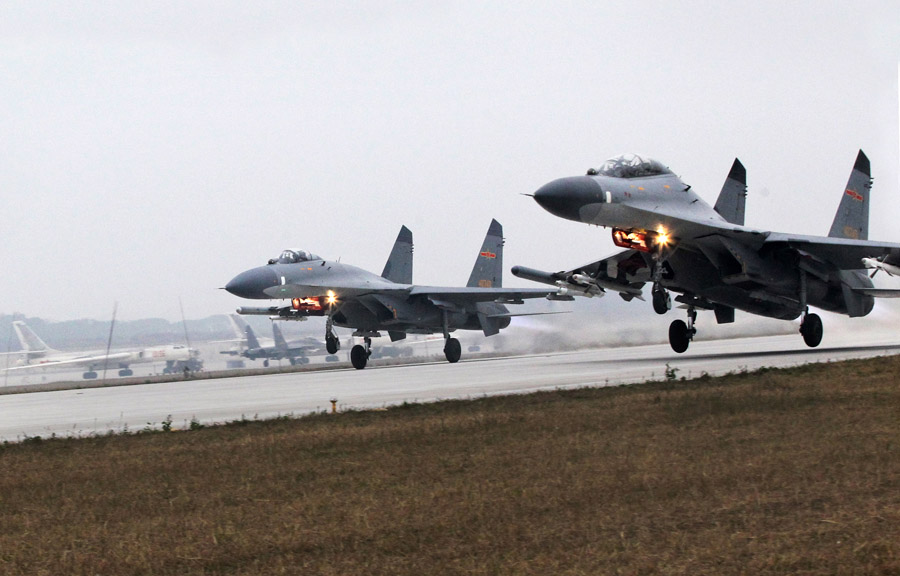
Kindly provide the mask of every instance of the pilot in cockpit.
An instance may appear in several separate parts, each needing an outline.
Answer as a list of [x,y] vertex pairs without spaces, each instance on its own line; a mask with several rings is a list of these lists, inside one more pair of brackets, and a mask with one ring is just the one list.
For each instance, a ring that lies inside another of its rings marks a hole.
[[300,250],[296,251],[290,250],[284,250],[278,258],[269,259],[268,264],[288,264],[304,262],[315,260],[321,260],[320,257],[305,250]]

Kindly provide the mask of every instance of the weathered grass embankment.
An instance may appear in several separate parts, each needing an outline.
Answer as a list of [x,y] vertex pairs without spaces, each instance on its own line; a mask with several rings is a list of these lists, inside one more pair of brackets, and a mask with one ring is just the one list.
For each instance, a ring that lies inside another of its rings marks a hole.
[[899,574],[900,563],[900,357],[607,389],[591,389],[400,407],[388,410],[242,423],[190,431],[28,442],[0,446],[0,574],[502,574]]

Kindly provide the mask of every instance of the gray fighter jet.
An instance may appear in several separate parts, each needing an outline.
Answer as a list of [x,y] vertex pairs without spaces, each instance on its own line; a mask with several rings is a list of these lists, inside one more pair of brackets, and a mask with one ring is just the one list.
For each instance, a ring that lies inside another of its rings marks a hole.
[[602,295],[606,289],[618,292],[626,301],[641,298],[643,284],[652,283],[652,308],[661,315],[671,309],[670,291],[680,294],[675,300],[687,309],[687,321],[675,320],[669,328],[669,340],[674,352],[685,352],[695,334],[696,310],[713,310],[718,323],[733,323],[735,309],[763,316],[791,320],[801,317],[800,332],[807,346],[816,347],[824,335],[820,317],[808,311],[810,306],[855,317],[865,316],[873,309],[874,297],[899,297],[900,290],[875,290],[864,268],[895,270],[900,261],[900,244],[868,241],[868,219],[871,185],[870,162],[860,150],[827,238],[771,232],[744,226],[746,170],[736,159],[714,207],[709,206],[690,187],[658,161],[629,154],[613,158],[585,175],[554,180],[536,191],[533,198],[547,211],[562,218],[610,228],[616,245],[627,249],[602,260],[565,271],[550,273],[519,266],[511,270],[517,276],[557,286],[560,294]]
[[449,362],[456,363],[461,357],[460,342],[449,335],[457,329],[480,330],[487,336],[496,334],[510,323],[511,314],[503,304],[521,304],[525,298],[572,299],[555,295],[556,290],[502,288],[502,226],[493,219],[466,287],[452,288],[412,285],[413,253],[412,234],[408,228],[402,227],[381,276],[350,265],[324,259],[308,252],[287,250],[264,266],[245,271],[230,281],[224,289],[240,297],[254,299],[290,299],[290,305],[261,308],[238,308],[239,314],[260,314],[292,319],[313,316],[326,316],[326,348],[331,355],[338,351],[340,343],[333,331],[335,325],[355,329],[354,336],[363,338],[364,344],[351,348],[351,362],[356,369],[364,368],[371,353],[371,338],[380,336],[379,330],[387,331],[391,341],[403,340],[409,334],[443,333],[445,340],[444,354]]

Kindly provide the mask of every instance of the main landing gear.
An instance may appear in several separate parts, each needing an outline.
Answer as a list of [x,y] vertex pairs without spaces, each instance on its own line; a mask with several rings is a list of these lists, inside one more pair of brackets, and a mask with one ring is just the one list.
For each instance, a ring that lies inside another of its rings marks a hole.
[[821,319],[817,314],[808,312],[803,315],[800,327],[800,332],[807,346],[812,347],[816,347],[820,344],[823,337],[823,327]]
[[823,335],[823,327],[821,319],[816,313],[809,313],[807,302],[807,280],[805,270],[801,269],[800,274],[800,304],[803,311],[801,321],[800,332],[807,346],[812,347],[817,347],[821,342]]
[[444,353],[448,362],[453,363],[457,363],[461,357],[461,346],[459,340],[450,336],[449,323],[449,313],[445,308],[442,315],[442,321],[443,335],[445,340]]
[[360,370],[365,368],[369,357],[371,354],[371,338],[365,335],[364,340],[365,345],[355,345],[351,350],[350,356],[352,365],[356,369]]
[[697,314],[693,307],[688,307],[688,319],[687,323],[681,320],[676,320],[671,323],[669,330],[669,339],[670,345],[675,352],[679,354],[685,352],[696,333],[694,326]]
[[[669,328],[669,341],[673,351],[680,354],[686,351],[696,332],[694,325],[697,315],[696,310],[692,307],[688,307],[688,321],[676,320],[672,322]],[[671,298],[669,292],[663,287],[659,283],[655,283],[652,290],[652,302],[653,308],[656,313],[661,315],[666,313],[671,307]]]
[[445,341],[444,353],[448,362],[455,363],[459,361],[461,357],[461,346],[459,340],[455,338],[449,337]]

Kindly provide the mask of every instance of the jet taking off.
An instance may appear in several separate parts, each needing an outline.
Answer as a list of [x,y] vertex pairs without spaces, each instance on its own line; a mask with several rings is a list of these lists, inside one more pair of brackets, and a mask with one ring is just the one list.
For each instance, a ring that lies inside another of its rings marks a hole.
[[402,340],[409,334],[442,333],[445,339],[444,353],[449,362],[456,363],[461,357],[460,342],[449,335],[457,329],[480,330],[489,337],[509,325],[512,315],[503,304],[521,304],[525,298],[555,297],[556,290],[502,288],[502,226],[493,219],[466,288],[452,288],[412,285],[413,244],[410,229],[402,227],[381,276],[340,262],[328,261],[306,251],[285,251],[266,265],[243,272],[229,282],[224,289],[237,296],[255,299],[291,299],[290,305],[264,308],[239,308],[238,313],[270,315],[291,319],[313,316],[326,316],[326,348],[331,355],[341,347],[333,329],[334,325],[356,329],[353,336],[362,337],[365,344],[351,348],[351,362],[356,369],[364,369],[371,353],[371,338],[380,336],[379,330],[386,330],[392,341]]
[[810,306],[855,317],[865,316],[873,309],[874,297],[900,297],[900,290],[876,290],[863,268],[900,272],[900,244],[867,241],[871,179],[869,159],[860,150],[827,238],[770,232],[744,226],[746,170],[736,159],[714,207],[710,207],[690,187],[660,162],[634,155],[615,157],[585,175],[554,180],[537,190],[533,197],[544,209],[561,218],[611,228],[614,244],[627,249],[604,259],[566,271],[549,273],[518,266],[511,270],[517,276],[557,286],[560,294],[601,295],[607,290],[617,291],[627,301],[641,297],[643,284],[652,283],[652,308],[661,315],[671,309],[670,291],[681,294],[675,300],[687,308],[687,322],[675,320],[669,328],[670,345],[678,354],[686,351],[696,332],[694,325],[697,309],[714,310],[718,323],[733,323],[735,309],[763,316],[791,320],[801,317],[800,332],[807,346],[816,347],[824,335],[820,317],[808,311]]

